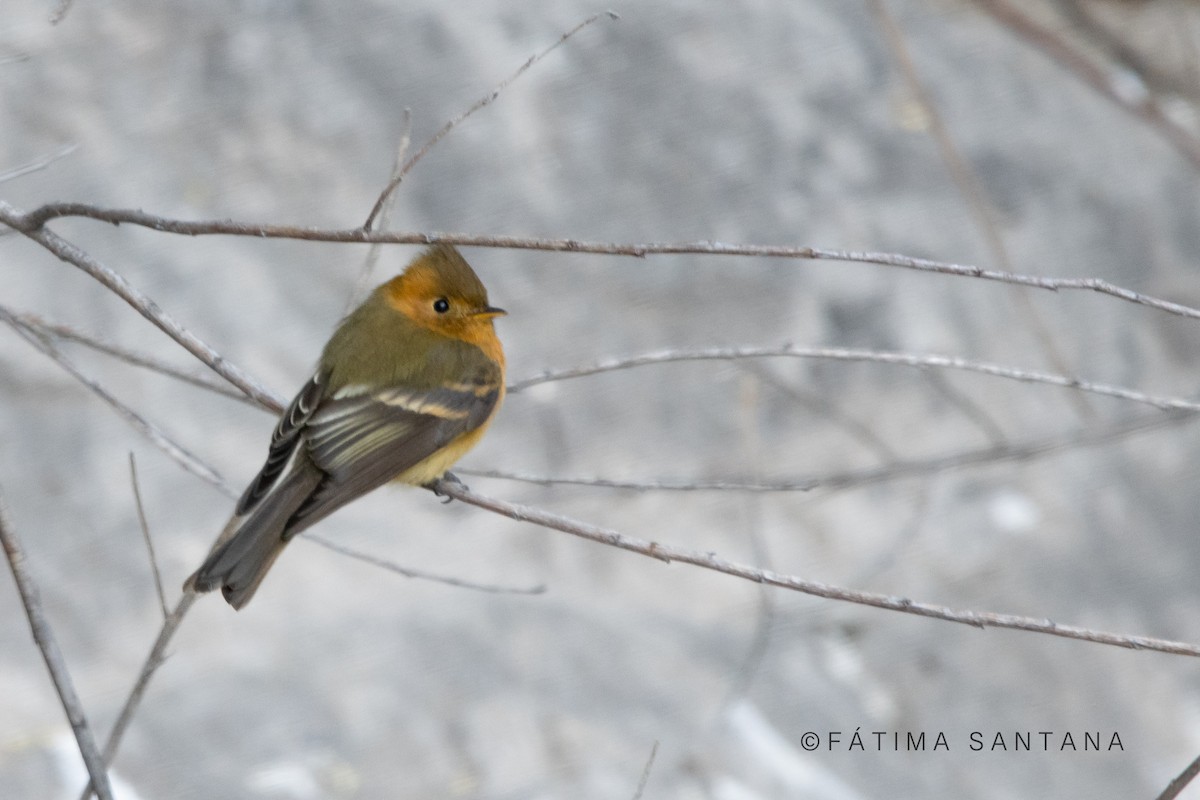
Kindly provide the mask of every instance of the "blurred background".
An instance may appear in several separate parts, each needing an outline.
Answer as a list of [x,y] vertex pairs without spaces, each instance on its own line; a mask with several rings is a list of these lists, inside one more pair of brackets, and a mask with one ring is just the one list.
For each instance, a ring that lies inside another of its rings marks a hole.
[[[1152,797],[1200,751],[1200,664],[1193,659],[941,622],[804,596],[592,544],[412,490],[386,488],[336,514],[313,533],[413,569],[539,593],[487,593],[402,577],[301,540],[290,547],[245,612],[206,596],[184,622],[117,756],[114,772],[127,798],[631,798],[657,741],[644,798]],[[1012,4],[1049,39],[988,13],[1000,4],[959,0],[614,3],[620,21],[598,20],[442,140],[397,192],[393,229],[637,242],[706,239],[886,251],[1054,277],[1094,276],[1191,306],[1200,305],[1200,160],[1196,156],[1200,5],[1183,0],[1027,0]],[[805,492],[639,491],[462,476],[475,490],[620,530],[821,581],[957,607],[1023,614],[1107,630],[1200,641],[1198,430],[1187,416],[1131,433],[1154,409],[1108,398],[971,374],[811,359],[649,365],[516,392],[464,468],[629,481],[792,482],[988,450],[997,455],[1057,442],[1037,454]],[[578,2],[355,2],[77,0],[56,26],[51,3],[7,0],[0,18],[0,173],[70,154],[0,185],[0,199],[22,208],[69,200],[177,216],[348,228],[361,224],[387,179],[410,108],[414,147],[598,7]],[[1052,293],[863,264],[694,256],[628,258],[476,248],[465,251],[500,307],[511,378],[675,347],[815,345],[954,355],[1188,398],[1196,393],[1197,322],[1088,292]],[[226,520],[233,502],[162,454],[59,366],[0,326],[0,488],[92,724],[105,737],[162,622],[128,472],[131,452],[170,602]],[[367,247],[226,237],[184,237],[69,218],[49,226],[124,276],[224,356],[290,397],[357,291]],[[77,797],[83,770],[7,570],[0,570],[0,795],[17,798]],[[71,361],[241,489],[259,469],[274,420],[267,412],[64,342]],[[102,286],[17,234],[0,237],[0,304],[161,358],[199,375],[206,370]],[[417,251],[386,247],[369,283],[389,278]],[[1080,55],[1095,71],[1066,69],[1040,46]],[[1012,753],[1016,733],[1032,733],[1034,750]],[[1104,749],[1083,753],[1083,734],[1100,734]],[[926,750],[909,752],[903,738],[925,732]]]

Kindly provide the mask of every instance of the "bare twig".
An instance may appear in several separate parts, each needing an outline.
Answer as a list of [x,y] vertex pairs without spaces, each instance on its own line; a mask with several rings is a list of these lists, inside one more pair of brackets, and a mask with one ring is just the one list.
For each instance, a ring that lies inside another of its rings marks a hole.
[[[347,315],[361,300],[367,293],[370,278],[382,252],[382,244],[374,243],[370,247],[344,312]],[[404,108],[402,130],[389,180],[395,180],[399,178],[411,140],[411,128],[412,118],[410,108]],[[390,213],[397,195],[393,192],[387,196],[378,216],[378,229],[387,230]]]
[[1198,756],[1177,776],[1176,776],[1161,794],[1157,796],[1156,800],[1174,800],[1183,790],[1200,772],[1200,756]]
[[581,30],[603,16],[613,19],[620,19],[616,12],[608,11],[594,14],[560,36],[558,40],[541,52],[532,56],[511,75],[499,83],[487,94],[478,100],[469,108],[443,125],[400,169],[389,182],[376,201],[362,227],[363,231],[370,231],[374,221],[379,214],[388,198],[399,186],[404,178],[421,159],[443,138],[458,125],[477,111],[492,103],[508,86],[534,65],[556,49]]
[[751,373],[795,402],[827,419],[842,429],[851,437],[873,452],[883,462],[895,460],[901,456],[867,425],[852,416],[825,397],[815,392],[805,392],[750,360],[739,364],[741,368]]
[[128,349],[105,341],[95,336],[84,333],[70,326],[51,323],[34,314],[16,312],[0,304],[0,312],[14,319],[37,334],[80,344],[93,350],[104,353],[132,365],[144,368],[258,408],[263,407],[247,395],[230,387],[226,382],[208,378],[203,375],[196,375],[177,368],[153,356]]
[[[1200,319],[1200,309],[1157,298],[1094,277],[1058,278],[984,269],[979,267],[888,253],[829,249],[800,246],[781,246],[715,242],[711,241],[632,244],[532,237],[410,232],[368,231],[358,228],[339,230],[238,222],[230,220],[187,221],[165,218],[137,210],[104,208],[76,203],[53,203],[25,213],[0,200],[0,222],[38,241],[64,260],[82,267],[74,258],[87,256],[59,237],[45,239],[41,227],[54,218],[83,217],[113,224],[132,224],[179,235],[227,235],[274,239],[353,243],[416,244],[446,243],[455,245],[627,256],[641,258],[654,255],[679,254],[762,257],[810,260],[828,260],[881,265],[936,274],[969,277],[1053,291],[1076,290],[1094,292],[1183,317]],[[190,344],[187,349],[203,359]]]
[[1115,104],[1146,123],[1174,146],[1178,153],[1196,168],[1200,168],[1200,139],[1171,119],[1153,97],[1146,93],[1135,95],[1119,89],[1113,75],[1094,63],[1054,31],[1040,24],[1007,0],[974,0],[975,4],[988,14]]
[[[769,652],[776,619],[777,594],[767,586],[760,584],[756,589],[758,609],[748,645],[728,683],[717,716],[724,717],[731,706],[749,692]],[[759,425],[760,403],[760,383],[756,375],[745,373],[743,377],[739,407],[743,444],[742,460],[748,474],[755,479],[759,478],[763,458],[761,433]],[[764,569],[774,569],[770,550],[763,530],[762,497],[758,495],[747,495],[742,498],[744,526],[753,562]]]
[[1057,386],[1136,402],[1164,409],[1200,410],[1200,403],[1180,398],[1150,395],[1133,389],[1087,381],[1069,376],[1031,371],[951,356],[842,348],[804,347],[789,344],[777,347],[731,347],[663,350],[630,357],[605,360],[592,365],[547,372],[510,384],[508,393],[517,393],[536,385],[655,364],[684,361],[727,360],[780,357],[824,359],[857,362],[868,362],[920,368],[935,368],[959,370],[1026,382]]
[[221,476],[181,445],[175,442],[156,426],[116,398],[97,382],[82,372],[50,342],[42,337],[0,308],[0,321],[6,322],[23,338],[41,352],[53,360],[117,412],[124,420],[187,471],[208,482],[220,486],[225,484]]
[[78,144],[71,144],[47,156],[29,163],[0,172],[0,183],[10,180],[44,169],[55,162],[70,155],[78,148]]
[[[115,756],[125,733],[135,714],[153,675],[165,660],[167,648],[180,625],[199,595],[192,593],[185,593],[165,620],[131,690],[124,703],[104,748],[104,758],[109,764]],[[454,584],[454,579],[443,578],[412,570],[408,570],[385,560],[343,547],[307,532],[303,536],[322,546],[353,558],[411,577]],[[528,590],[493,587],[495,591],[504,591],[533,594],[542,591],[544,587],[536,587]],[[80,800],[87,800],[93,790],[89,783]],[[479,589],[483,587],[464,581],[458,584],[468,588]]]
[[859,585],[871,583],[895,564],[900,553],[918,537],[927,518],[936,479],[921,482],[918,486],[915,498],[911,503],[911,512],[908,518],[887,544],[876,553],[848,579],[849,583]]
[[1177,94],[1186,97],[1193,102],[1200,101],[1200,92],[1190,76],[1177,75],[1158,67],[1125,41],[1098,18],[1092,9],[1093,3],[1084,3],[1079,0],[1056,0],[1055,4],[1076,30],[1085,35],[1092,43],[1100,48],[1111,58],[1136,75],[1143,83],[1160,94],[1164,92]]
[[[126,699],[110,732],[103,751],[104,763],[111,764],[116,755],[124,735],[143,697],[153,675],[166,659],[166,649],[184,618],[199,595],[192,593],[185,593],[165,620],[130,692]],[[89,782],[81,795],[80,800],[87,800],[95,790],[95,782]]]
[[1003,446],[1008,440],[1002,428],[988,412],[972,399],[952,385],[943,373],[936,370],[929,370],[924,374],[931,387],[959,411],[963,416],[977,427],[993,446]]
[[[153,675],[165,660],[167,647],[190,609],[199,596],[193,593],[185,593],[166,617],[134,684],[122,707],[104,748],[104,760],[110,764],[117,752],[124,735],[133,718]],[[302,536],[321,546],[347,556],[412,578],[435,581],[483,591],[534,594],[544,591],[544,586],[538,586],[525,589],[482,585],[408,569],[389,561],[341,546],[306,531]],[[222,483],[220,487],[230,498],[237,495]],[[90,783],[80,800],[87,800],[93,790]]]
[[965,467],[1028,460],[1072,448],[1102,445],[1123,438],[1196,419],[1194,412],[1176,411],[1145,416],[1101,428],[1084,430],[1013,445],[1008,444],[968,450],[928,459],[896,462],[881,466],[790,480],[768,481],[644,481],[535,475],[509,471],[455,467],[459,474],[518,481],[542,485],[576,485],[636,491],[713,491],[790,492],[815,490],[842,491],[898,480],[925,477]]
[[162,578],[145,513],[138,480],[134,454],[130,451],[129,458],[130,476],[139,523],[151,566],[155,586],[165,621],[170,615],[163,586]]
[[[982,233],[996,265],[1006,272],[1012,272],[1012,263],[992,206],[987,200],[980,181],[959,150],[932,96],[921,79],[910,54],[904,34],[884,0],[870,0],[870,5],[884,33],[885,38],[916,102],[921,106],[942,159],[959,191],[965,198],[976,226]],[[1051,367],[1060,372],[1068,371],[1066,360],[1038,310],[1031,301],[1028,287],[1011,287],[1012,298],[1038,344],[1046,355]],[[1095,414],[1083,395],[1070,395],[1077,410],[1086,421]]]
[[808,491],[818,487],[817,483],[810,479],[795,481],[733,480],[700,481],[688,480],[627,480],[592,477],[540,475],[509,470],[489,469],[455,466],[456,474],[513,481],[544,486],[571,485],[634,491],[678,491],[682,492],[705,491],[784,492]]
[[[196,357],[249,396],[267,406],[278,405],[278,399],[268,390],[260,385],[160,309],[154,301],[127,282],[124,278],[71,243],[51,231],[39,228],[20,231],[62,260],[80,268],[122,299]],[[0,221],[8,225],[16,210],[0,200]],[[283,406],[279,404],[278,411],[282,411]],[[19,230],[20,226],[9,225]]]
[[656,740],[653,744],[640,778],[634,794],[632,800],[641,800],[646,786],[648,782],[657,754],[660,742]]
[[393,562],[373,556],[338,543],[308,531],[301,538],[312,542],[332,551],[406,577],[440,583],[456,587],[497,594],[511,594],[532,595],[543,594],[546,590],[546,586],[541,584],[530,587],[517,587],[480,583],[403,567]]
[[850,589],[729,561],[717,555],[633,537],[608,529],[532,507],[476,494],[461,484],[439,481],[437,490],[459,500],[517,520],[564,532],[592,541],[636,553],[668,563],[679,562],[760,583],[823,598],[842,601],[983,628],[995,627],[1043,634],[1138,650],[1149,650],[1177,655],[1200,656],[1200,645],[1145,636],[1113,633],[1057,623],[1047,619],[992,612],[956,609],[897,596]]
[[112,800],[112,792],[105,766],[81,703],[55,637],[42,609],[39,590],[25,566],[25,557],[18,536],[11,526],[3,500],[0,496],[0,539],[22,601],[33,638],[44,660],[74,734],[83,760],[100,800]]

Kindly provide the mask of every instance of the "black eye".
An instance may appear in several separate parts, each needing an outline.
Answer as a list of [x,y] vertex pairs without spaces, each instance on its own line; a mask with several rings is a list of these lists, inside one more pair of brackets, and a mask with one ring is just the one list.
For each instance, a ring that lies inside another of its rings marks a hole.
[[450,303],[445,297],[439,298],[433,303],[433,309],[439,314],[444,314],[450,309]]

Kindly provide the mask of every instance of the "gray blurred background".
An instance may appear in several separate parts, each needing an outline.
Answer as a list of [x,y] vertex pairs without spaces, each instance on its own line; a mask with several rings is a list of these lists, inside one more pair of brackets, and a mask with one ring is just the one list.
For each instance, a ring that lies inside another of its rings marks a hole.
[[[244,613],[206,597],[185,622],[116,760],[115,773],[127,798],[632,798],[654,742],[660,743],[644,798],[1152,797],[1200,751],[1200,661],[1014,632],[976,629],[788,593],[591,544],[416,491],[386,488],[338,513],[315,532],[411,568],[513,587],[547,586],[543,595],[489,594],[401,577],[302,541],[291,546]],[[435,148],[398,191],[392,228],[636,242],[705,239],[887,251],[999,267],[872,12],[862,1],[687,2],[615,2],[621,21],[600,21],[546,59]],[[8,0],[0,14],[0,171],[78,145],[66,159],[0,185],[0,198],[20,207],[74,200],[174,215],[347,228],[360,224],[383,186],[410,108],[414,146],[598,6],[575,2],[156,2],[77,0],[61,25],[48,24],[52,3]],[[473,489],[647,537],[814,579],[958,607],[1019,613],[1103,629],[1200,641],[1196,425],[1184,422],[1097,445],[845,490],[765,494],[636,492],[467,477]],[[1089,293],[1021,294],[1005,285],[856,264],[707,257],[628,258],[474,249],[466,253],[509,317],[499,323],[513,378],[662,348],[793,343],[951,354],[1031,369],[1056,369],[1031,320],[1041,318],[1069,373],[1164,395],[1194,395],[1198,323]],[[1111,427],[1151,409],[1037,385],[879,365],[780,360],[673,364],[585,378],[515,394],[465,467],[628,480],[791,480]],[[888,1],[926,88],[981,186],[1016,271],[1055,276],[1094,276],[1183,303],[1200,305],[1200,173],[1160,137],[965,1]],[[106,734],[162,621],[128,480],[132,452],[170,600],[226,520],[232,502],[170,461],[73,379],[6,328],[0,329],[0,486],[92,723]],[[128,278],[192,331],[283,395],[296,391],[354,292],[367,247],[220,237],[189,238],[65,219],[50,226]],[[0,570],[0,796],[74,798],[82,769],[7,571]],[[269,414],[78,347],[63,348],[86,371],[241,488],[259,468],[274,421]],[[1187,90],[1200,76],[1200,11],[1194,2],[1029,1],[1020,5],[1097,60],[1129,96],[1160,87],[1065,13],[1083,8],[1184,88],[1159,98],[1184,127],[1196,122]],[[0,237],[0,303],[205,371],[125,304],[21,236]],[[1052,731],[1049,750],[990,752],[994,734]],[[1104,752],[1060,752],[1062,734],[1102,733]],[[385,248],[373,281],[395,274],[416,249]],[[892,733],[926,733],[925,752],[893,748]],[[886,732],[862,751],[847,748],[853,730]]]

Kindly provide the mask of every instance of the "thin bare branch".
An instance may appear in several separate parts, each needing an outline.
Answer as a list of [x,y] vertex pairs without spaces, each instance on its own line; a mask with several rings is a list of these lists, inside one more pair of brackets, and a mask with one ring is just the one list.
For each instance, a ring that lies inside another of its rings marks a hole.
[[850,584],[860,585],[872,583],[896,564],[901,553],[914,541],[918,538],[927,519],[936,478],[918,483],[915,496],[911,503],[909,517],[887,544],[874,553],[868,561],[856,570],[848,580]]
[[[94,393],[106,402],[130,425],[188,471],[229,492],[228,488],[216,471],[188,452],[80,371],[51,344],[47,335],[0,307],[0,319],[6,322],[33,346],[51,358]],[[105,746],[102,763],[112,763],[121,739],[143,695],[153,673],[163,661],[166,647],[194,598],[189,594],[183,598],[172,613],[168,614],[149,656],[143,665],[138,678],[121,711]],[[107,787],[100,781],[98,790],[94,774],[83,794],[85,800],[95,792],[102,798],[108,796]]]
[[[130,692],[124,703],[104,748],[104,760],[110,764],[117,752],[124,735],[135,714],[153,675],[165,660],[167,647],[187,614],[199,595],[190,592],[184,594],[165,620]],[[465,588],[498,593],[537,594],[546,591],[544,586],[524,588],[516,587],[490,586],[412,570],[383,559],[342,546],[308,531],[302,534],[302,538],[351,558],[409,577],[434,581]],[[88,800],[93,790],[89,783],[79,800]],[[219,487],[230,497],[237,497],[236,493],[223,484]]]
[[1157,66],[1113,31],[1096,16],[1091,2],[1085,3],[1078,0],[1055,0],[1055,4],[1066,19],[1095,46],[1104,51],[1106,55],[1134,74],[1148,87],[1157,93],[1171,93],[1183,96],[1194,102],[1200,101],[1200,87],[1184,74],[1175,74]]
[[[166,659],[166,649],[186,615],[198,596],[193,593],[185,593],[165,620],[130,692],[126,699],[110,732],[103,751],[104,763],[111,764],[117,753],[122,739],[138,708],[153,675]],[[90,781],[81,794],[80,800],[87,800],[95,791],[95,783]]]
[[[134,684],[122,707],[104,748],[104,760],[109,764],[113,760],[154,673],[165,660],[167,647],[190,609],[199,596],[193,593],[185,593],[166,617]],[[407,569],[389,561],[341,546],[306,531],[301,537],[346,556],[410,577],[435,581],[482,591],[534,594],[542,593],[546,587],[514,588],[478,584]],[[217,486],[229,497],[235,498],[238,494],[223,483]],[[88,800],[94,790],[90,783],[81,796],[81,800]]]
[[879,363],[918,368],[954,369],[1025,382],[1057,386],[1149,405],[1162,409],[1200,410],[1200,403],[1180,398],[1150,395],[1133,389],[1087,381],[1069,376],[1031,371],[951,356],[841,348],[807,347],[785,345],[777,347],[732,347],[665,350],[630,357],[605,360],[589,366],[546,372],[511,384],[507,392],[514,394],[539,384],[576,378],[649,365],[684,361],[727,360],[782,357],[827,359],[843,361]]
[[1144,122],[1161,135],[1194,167],[1200,169],[1200,141],[1191,132],[1171,119],[1153,97],[1144,91],[1136,94],[1120,89],[1118,82],[1109,71],[1097,65],[1053,30],[1042,25],[1007,0],[974,0],[975,4],[982,10],[1112,102]]
[[536,475],[510,471],[455,467],[458,474],[517,481],[542,485],[575,485],[637,491],[712,491],[791,492],[816,490],[841,491],[900,480],[926,477],[961,468],[1030,460],[1069,449],[1103,445],[1127,437],[1194,420],[1195,412],[1171,411],[1161,414],[1149,415],[1103,427],[1062,434],[1019,444],[1008,444],[968,450],[928,459],[894,462],[882,466],[780,481],[646,481]]
[[[982,234],[995,264],[1005,272],[1013,272],[1012,262],[992,205],[987,199],[982,184],[955,142],[932,96],[921,79],[910,53],[905,36],[884,0],[868,0],[882,30],[887,43],[915,101],[920,105],[942,160],[961,194],[966,200],[976,226]],[[1068,371],[1067,362],[1038,309],[1031,301],[1028,287],[1010,287],[1013,301],[1052,368],[1060,372]],[[1069,398],[1083,419],[1092,419],[1094,412],[1083,395],[1071,394]]]
[[988,412],[972,399],[952,385],[943,373],[936,370],[930,370],[925,373],[930,386],[960,412],[962,416],[976,426],[993,446],[1003,446],[1008,440],[1002,428]]
[[643,770],[634,794],[632,800],[641,800],[642,797],[652,771],[653,766],[656,759],[659,747],[659,741],[656,740],[653,744],[646,763]]
[[[716,716],[723,719],[735,703],[743,699],[750,691],[770,650],[776,619],[778,596],[770,587],[760,584],[757,588],[757,611],[749,642],[738,664],[732,671]],[[761,409],[761,382],[755,374],[747,372],[742,375],[739,408],[739,416],[742,444],[741,460],[750,476],[758,481],[764,458],[760,423]],[[771,553],[764,530],[761,495],[748,494],[741,498],[742,522],[753,563],[765,569],[775,569]]]
[[[367,293],[371,276],[382,252],[382,244],[374,243],[370,247],[343,314],[349,314]],[[399,178],[411,140],[411,130],[412,118],[410,109],[404,108],[402,130],[389,180],[395,180]],[[390,213],[397,195],[393,192],[387,196],[378,216],[378,229],[387,230]]]
[[[913,257],[900,254],[805,247],[726,243],[710,241],[634,244],[495,235],[375,231],[358,228],[338,230],[238,222],[230,220],[189,221],[169,219],[137,210],[103,208],[77,203],[53,203],[25,213],[0,200],[0,221],[41,243],[65,261],[81,266],[74,257],[91,259],[60,238],[41,230],[43,225],[53,219],[65,217],[83,217],[113,224],[134,224],[165,233],[194,236],[223,235],[345,243],[417,244],[445,243],[468,247],[485,247],[613,255],[643,258],[654,255],[680,254],[759,257],[810,260],[827,260],[880,265],[936,274],[975,278],[1054,291],[1076,290],[1094,292],[1182,317],[1200,319],[1200,309],[1154,297],[1094,277],[1058,278],[985,269],[973,266]],[[189,351],[206,360],[189,345]]]
[[443,138],[459,124],[479,110],[495,101],[503,91],[529,69],[560,46],[577,33],[604,15],[613,20],[620,18],[614,11],[596,13],[561,35],[558,40],[541,52],[532,56],[511,75],[499,83],[487,94],[478,100],[469,108],[443,125],[400,169],[389,182],[376,201],[362,227],[363,231],[370,231],[374,221],[381,212],[386,201],[400,185],[404,178],[423,157]]
[[1137,650],[1149,650],[1177,655],[1200,656],[1200,645],[1146,636],[1114,633],[1057,623],[1047,619],[992,612],[956,609],[897,596],[850,589],[729,561],[713,553],[704,553],[686,548],[645,540],[536,508],[476,494],[461,484],[441,481],[436,485],[439,491],[461,501],[514,519],[571,534],[591,541],[632,552],[668,563],[679,562],[751,581],[814,596],[968,625],[982,629],[991,627],[1025,631]]
[[0,305],[0,311],[40,335],[80,344],[93,350],[104,353],[132,365],[144,368],[258,408],[263,407],[247,395],[230,387],[226,382],[187,372],[153,356],[135,351],[107,342],[100,338],[66,325],[51,323],[34,314],[18,312]]
[[138,480],[135,457],[131,450],[129,456],[130,478],[140,527],[147,550],[155,586],[160,602],[164,620],[168,618],[170,614],[163,586],[162,578],[145,513]]
[[460,588],[496,594],[536,595],[545,593],[547,587],[542,584],[529,587],[517,587],[480,583],[403,567],[393,562],[348,547],[308,531],[301,538],[312,542],[332,551],[400,575],[410,578],[440,583]]
[[[249,396],[269,407],[278,406],[277,410],[281,412],[283,407],[278,397],[256,382],[246,373],[231,363],[160,309],[154,301],[127,282],[124,278],[71,243],[49,230],[40,227],[20,231],[62,260],[83,270],[120,297],[184,348]],[[16,209],[0,200],[0,221],[8,225],[12,219]]]
[[782,393],[795,402],[815,413],[820,415],[845,431],[848,435],[873,452],[883,462],[896,460],[901,456],[867,425],[856,419],[827,398],[816,392],[806,392],[759,366],[752,359],[738,365],[743,369],[755,375],[765,383]]
[[52,630],[42,608],[38,587],[26,568],[24,552],[19,539],[9,520],[4,500],[0,496],[0,539],[22,601],[33,638],[44,660],[74,734],[83,760],[100,800],[112,800],[112,793],[104,761],[101,757],[98,746]]
[[543,475],[507,470],[475,468],[455,466],[456,474],[513,481],[544,486],[572,485],[643,492],[648,491],[677,491],[681,492],[706,491],[785,492],[808,491],[818,487],[814,480],[786,481],[721,480],[715,481],[677,480],[625,480],[590,477],[557,476]]
[[0,183],[8,181],[44,169],[55,162],[70,155],[78,148],[78,144],[71,144],[47,156],[29,163],[0,172]]
[[182,446],[175,442],[160,429],[119,400],[93,379],[81,371],[47,339],[43,338],[0,308],[0,321],[6,322],[23,338],[41,352],[53,360],[117,412],[126,422],[187,471],[214,485],[223,486],[224,482],[221,476]]
[[1200,772],[1200,756],[1197,756],[1166,788],[1155,800],[1174,800],[1183,790]]

